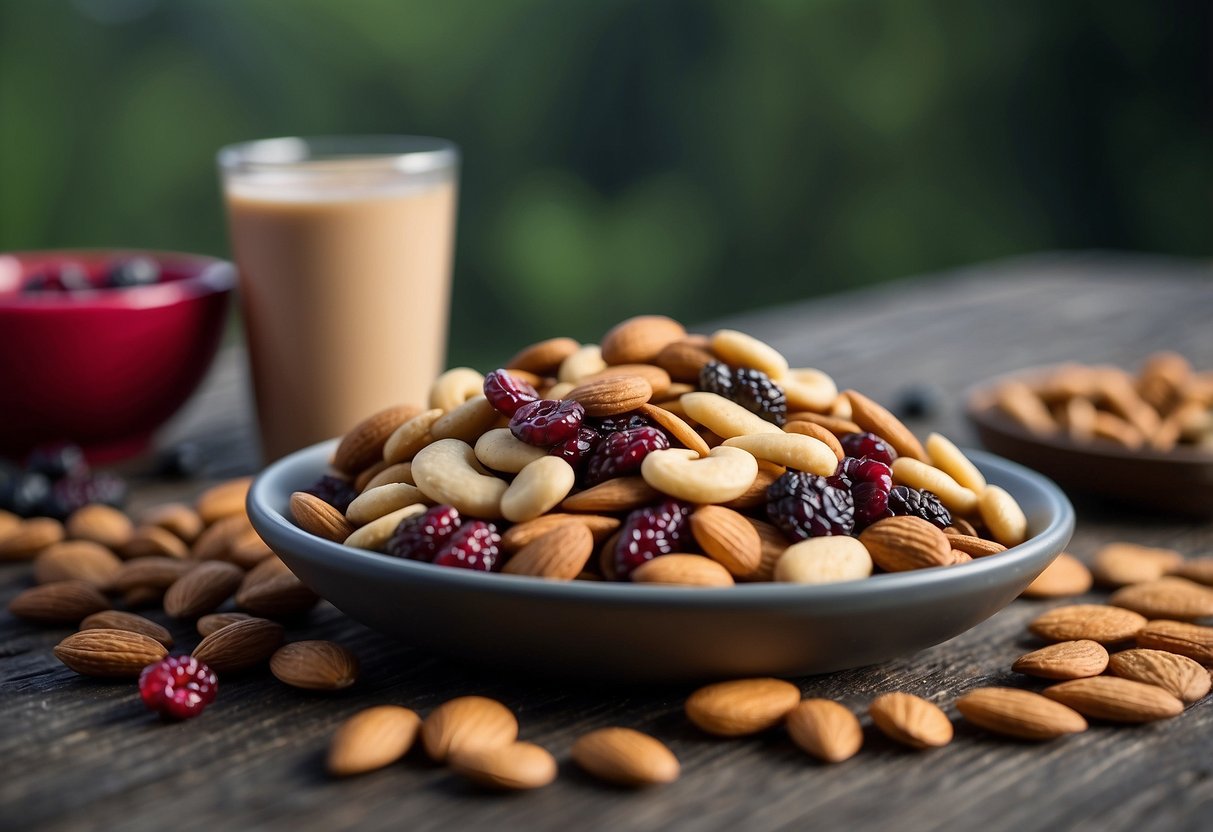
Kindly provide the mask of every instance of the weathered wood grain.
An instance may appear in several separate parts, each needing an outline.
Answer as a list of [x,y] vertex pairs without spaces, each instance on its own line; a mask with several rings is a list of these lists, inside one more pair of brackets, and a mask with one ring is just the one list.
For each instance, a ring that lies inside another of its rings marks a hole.
[[[905,751],[868,730],[865,748],[852,760],[831,768],[811,762],[780,732],[756,739],[721,742],[698,733],[680,714],[687,688],[606,690],[557,681],[502,677],[430,657],[356,625],[325,604],[307,622],[308,637],[333,638],[353,648],[363,660],[364,677],[353,689],[331,697],[284,688],[264,671],[222,682],[219,702],[198,721],[162,725],[141,709],[130,683],[81,679],[54,661],[49,649],[68,631],[32,627],[0,612],[0,829],[210,830],[260,828],[277,830],[580,829],[980,829],[986,832],[1045,830],[1194,830],[1213,826],[1213,707],[1207,699],[1169,723],[1133,728],[1095,727],[1085,734],[1041,746],[999,741],[958,722],[954,744],[925,754]],[[959,391],[992,373],[1065,359],[1133,364],[1154,348],[1177,348],[1205,367],[1213,367],[1213,281],[1207,264],[1113,255],[1068,255],[1012,261],[736,318],[729,323],[769,339],[797,365],[816,366],[886,402],[905,383],[934,383],[948,396],[946,412],[913,426],[969,440],[959,416]],[[322,754],[335,724],[361,707],[391,701],[424,711],[464,692],[498,697],[519,714],[523,738],[547,746],[563,763],[558,783],[531,795],[487,796],[417,757],[365,777],[334,783],[322,774]],[[878,667],[798,680],[806,695],[833,697],[861,712],[877,693],[909,690],[946,706],[970,687],[992,684],[1032,685],[1007,669],[1032,643],[1025,634],[1026,621],[1055,602],[1018,601],[979,627],[929,651]],[[602,788],[570,768],[566,754],[575,737],[591,728],[617,724],[645,729],[667,741],[683,763],[684,777],[669,787],[637,793]],[[253,445],[239,354],[228,353],[202,393],[168,431],[203,443],[215,477],[250,469]],[[1105,541],[1120,539],[1213,554],[1213,525],[1145,516],[1082,501],[1073,552],[1087,558]],[[196,493],[202,484],[143,482],[136,504]],[[28,567],[0,567],[0,603],[5,603],[28,582]],[[198,640],[186,626],[153,614],[172,630],[182,651]]]

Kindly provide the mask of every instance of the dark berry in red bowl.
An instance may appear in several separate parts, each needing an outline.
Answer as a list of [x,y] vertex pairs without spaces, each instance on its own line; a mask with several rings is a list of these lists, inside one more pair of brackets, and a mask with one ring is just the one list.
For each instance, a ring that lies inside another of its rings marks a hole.
[[542,447],[550,447],[575,436],[585,417],[585,409],[579,402],[568,400],[539,400],[521,406],[511,417],[509,427],[516,438],[529,444]]
[[590,456],[586,465],[586,484],[592,486],[612,478],[630,475],[638,472],[645,457],[653,451],[667,449],[671,446],[668,437],[661,431],[652,427],[639,427],[608,434],[599,443]]
[[218,687],[217,678],[208,666],[191,656],[171,656],[155,664],[147,666],[140,675],[139,688],[141,699],[148,708],[170,719],[184,720],[197,716],[215,699]]
[[774,482],[767,490],[767,512],[770,519],[792,540],[800,540],[812,537],[851,534],[855,526],[855,505],[852,495],[846,487],[831,484],[826,478],[798,471],[788,471]]
[[935,494],[926,490],[921,491],[905,486],[899,486],[892,488],[888,501],[888,507],[893,516],[915,516],[925,520],[942,529],[952,524],[952,517]]
[[621,529],[615,552],[615,571],[618,579],[627,579],[636,568],[658,556],[679,552],[685,539],[690,537],[688,522],[692,507],[683,502],[670,499],[653,506],[635,510],[629,514]]
[[460,514],[455,507],[448,505],[442,505],[431,508],[423,514],[407,518],[400,523],[387,543],[386,550],[387,554],[403,558],[431,562],[459,528],[462,522]]
[[749,368],[734,368],[721,362],[709,362],[700,370],[699,385],[701,390],[718,394],[733,401],[767,421],[781,426],[786,422],[787,410],[786,394],[782,388],[761,371]]
[[497,369],[485,376],[483,391],[490,404],[500,413],[511,416],[522,406],[539,400],[539,395],[533,386],[526,382],[516,378],[503,369]]
[[433,561],[436,565],[488,572],[493,572],[500,558],[500,548],[501,538],[495,525],[481,520],[472,520],[464,523],[448,540],[446,544],[436,555]]
[[352,484],[341,478],[330,475],[324,475],[303,491],[311,494],[325,501],[343,514],[348,510],[348,506],[359,494]]
[[156,261],[148,257],[133,257],[128,259],[120,260],[111,265],[106,275],[105,285],[110,288],[124,288],[156,284],[160,278],[160,267]]
[[890,466],[897,456],[896,452],[887,442],[877,435],[867,432],[849,433],[841,437],[840,442],[847,457],[866,458],[873,459]]
[[578,430],[576,435],[552,447],[548,454],[564,459],[575,471],[579,470],[582,464],[600,441],[600,434],[592,428],[583,425]]

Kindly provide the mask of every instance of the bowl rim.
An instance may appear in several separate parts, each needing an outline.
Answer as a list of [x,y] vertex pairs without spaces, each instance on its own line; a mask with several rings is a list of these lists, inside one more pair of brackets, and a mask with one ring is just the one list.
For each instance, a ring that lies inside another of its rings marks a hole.
[[229,261],[208,255],[156,249],[84,247],[28,250],[0,251],[0,267],[6,258],[22,263],[28,260],[61,258],[93,259],[142,256],[189,273],[185,276],[168,282],[121,288],[98,288],[76,292],[26,294],[18,292],[0,293],[0,311],[17,310],[34,314],[51,314],[65,310],[110,309],[144,309],[170,306],[184,301],[229,292],[235,288],[237,281],[236,267]]
[[1072,441],[1064,434],[1044,436],[1034,434],[996,409],[989,400],[989,396],[1000,384],[1016,380],[1022,381],[1070,366],[1075,362],[1059,362],[1029,367],[992,376],[968,387],[963,394],[965,415],[973,425],[996,431],[1014,440],[1051,450],[1104,459],[1118,463],[1168,464],[1179,466],[1207,466],[1213,463],[1213,454],[1182,447],[1166,452],[1153,449],[1132,450],[1111,444],[1085,445]]
[[577,601],[644,607],[675,604],[682,607],[760,607],[769,603],[805,602],[829,605],[876,601],[900,593],[911,593],[957,582],[992,580],[996,574],[1026,565],[1041,557],[1041,550],[1055,548],[1059,554],[1072,534],[1075,522],[1074,508],[1059,487],[1046,477],[1030,469],[985,451],[964,451],[979,468],[995,468],[1024,480],[1037,489],[1050,511],[1050,522],[1027,541],[995,556],[975,559],[961,567],[935,567],[899,573],[884,573],[857,580],[824,584],[758,582],[715,588],[664,586],[638,586],[612,582],[554,581],[541,578],[441,568],[372,551],[356,549],[308,534],[272,506],[275,497],[282,498],[278,484],[288,469],[302,465],[306,459],[328,460],[339,439],[334,439],[299,450],[271,464],[254,479],[247,500],[247,511],[254,527],[272,547],[285,548],[290,556],[313,560],[321,557],[345,560],[350,568],[447,588],[548,600]]

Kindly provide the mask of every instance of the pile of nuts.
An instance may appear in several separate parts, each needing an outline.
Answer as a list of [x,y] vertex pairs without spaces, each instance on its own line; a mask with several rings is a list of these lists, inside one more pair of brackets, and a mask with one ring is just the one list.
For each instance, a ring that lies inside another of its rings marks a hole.
[[669,317],[643,316],[624,321],[606,333],[600,346],[559,337],[531,345],[486,376],[466,367],[450,370],[434,381],[427,409],[402,404],[373,414],[345,435],[332,458],[332,471],[291,498],[294,522],[312,534],[355,547],[444,566],[562,580],[629,580],[635,583],[719,587],[743,581],[832,582],[865,578],[877,570],[888,572],[961,564],[1023,542],[1028,521],[1012,496],[986,479],[955,445],[936,433],[923,444],[889,411],[855,390],[839,392],[832,378],[817,369],[795,369],[771,346],[733,329],[695,336]]
[[1190,447],[1213,452],[1213,372],[1196,373],[1185,357],[1169,351],[1150,355],[1135,376],[1117,367],[1067,364],[1031,378],[1006,381],[993,390],[988,403],[1036,436],[1063,436],[1079,445],[1106,443],[1130,450],[1170,451],[1178,447]]

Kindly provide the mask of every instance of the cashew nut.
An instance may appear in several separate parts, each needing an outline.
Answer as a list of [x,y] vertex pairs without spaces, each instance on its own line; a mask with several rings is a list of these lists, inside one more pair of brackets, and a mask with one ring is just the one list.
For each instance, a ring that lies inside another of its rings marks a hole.
[[845,536],[824,536],[804,540],[788,547],[775,564],[774,578],[778,581],[812,584],[830,583],[861,579],[870,576],[873,570],[873,561],[866,547],[856,538]]
[[960,485],[979,495],[986,486],[986,480],[977,468],[954,443],[938,433],[932,433],[928,436],[925,448],[933,465],[948,475]]
[[488,401],[484,395],[480,394],[460,404],[435,421],[430,430],[431,434],[435,439],[450,438],[457,438],[469,443],[475,442],[481,435],[495,424],[500,415]]
[[700,458],[695,451],[684,449],[669,449],[650,452],[641,465],[641,475],[652,487],[670,496],[696,503],[707,504],[723,503],[738,497],[747,491],[758,473],[758,461],[748,452],[738,448],[722,446],[712,449],[708,457]]
[[573,488],[576,476],[573,468],[563,458],[546,455],[526,465],[504,492],[500,502],[501,512],[505,518],[513,522],[522,522],[540,516],[561,502]]
[[404,483],[394,483],[379,486],[366,490],[350,503],[346,512],[346,518],[355,525],[364,525],[401,508],[426,501],[425,496],[416,486]]
[[942,503],[949,511],[964,515],[972,512],[978,505],[978,495],[971,490],[962,486],[951,476],[937,468],[909,457],[900,457],[893,461],[892,467],[894,478],[898,483],[920,490],[927,490],[937,495]]
[[396,429],[384,445],[384,459],[389,465],[411,460],[415,454],[432,441],[431,427],[442,415],[443,411],[439,409],[432,409],[412,418]]
[[427,506],[420,504],[415,504],[396,510],[378,518],[354,531],[343,543],[348,546],[375,551],[383,551],[389,539],[401,522],[409,517],[423,513],[427,510]]
[[497,428],[486,432],[476,441],[475,455],[482,464],[493,470],[509,473],[518,473],[530,463],[546,456],[547,452],[544,448],[531,445],[516,438],[508,428]]
[[837,457],[827,444],[816,438],[802,434],[777,432],[733,437],[725,440],[724,445],[743,449],[758,458],[778,465],[823,476],[831,476],[837,467]]
[[589,344],[581,347],[575,352],[568,356],[561,364],[557,374],[558,381],[575,384],[587,377],[606,369],[607,365],[603,359],[600,346],[595,344]]
[[696,422],[706,427],[714,433],[726,439],[737,436],[761,433],[782,433],[779,427],[762,419],[734,402],[716,394],[707,392],[694,392],[685,394],[679,400],[687,415]]
[[758,369],[777,382],[782,380],[788,374],[789,366],[786,358],[771,346],[747,334],[734,330],[722,329],[714,333],[711,338],[711,347],[716,356],[730,365]]
[[501,518],[501,500],[507,488],[507,482],[494,476],[485,474],[478,470],[475,454],[471,446],[459,439],[440,439],[419,451],[413,461],[412,473],[419,489],[430,499],[438,503],[452,505],[462,513],[485,519]]
[[460,367],[446,371],[435,380],[430,391],[429,406],[447,412],[451,411],[469,399],[483,392],[484,376],[472,368]]
[[810,368],[789,369],[787,376],[778,382],[785,392],[789,411],[811,410],[817,412],[826,412],[837,398],[838,392],[835,382],[829,375],[819,370]]
[[1025,515],[1015,498],[998,486],[989,485],[982,493],[979,499],[979,508],[982,519],[996,541],[1008,547],[1016,546],[1025,540],[1028,532],[1028,523]]

